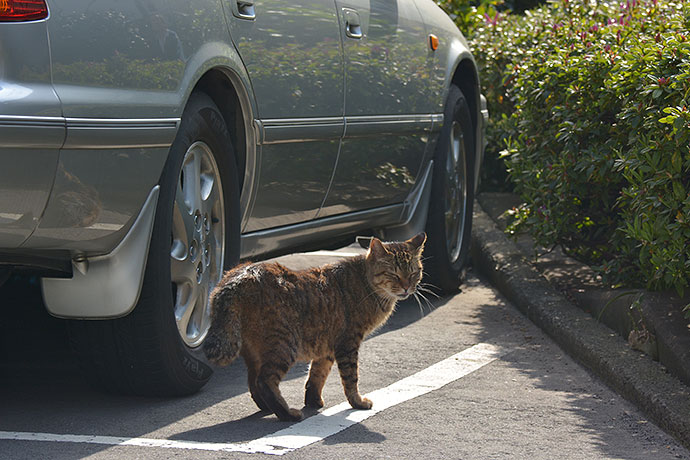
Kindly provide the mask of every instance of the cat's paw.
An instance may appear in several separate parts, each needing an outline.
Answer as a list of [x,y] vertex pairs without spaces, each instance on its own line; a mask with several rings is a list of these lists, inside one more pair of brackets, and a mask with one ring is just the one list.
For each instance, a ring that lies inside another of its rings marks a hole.
[[306,406],[319,409],[324,407],[325,404],[323,398],[318,393],[318,392],[308,387],[305,393],[305,404]]
[[303,414],[301,410],[290,408],[286,410],[282,410],[275,413],[278,418],[282,421],[289,422],[300,422],[303,418]]
[[363,398],[361,397],[356,401],[351,401],[351,404],[353,408],[361,410],[367,410],[372,409],[373,405],[372,401],[367,398]]
[[297,409],[290,408],[288,411],[290,417],[287,421],[301,421],[303,418],[303,413],[301,410]]

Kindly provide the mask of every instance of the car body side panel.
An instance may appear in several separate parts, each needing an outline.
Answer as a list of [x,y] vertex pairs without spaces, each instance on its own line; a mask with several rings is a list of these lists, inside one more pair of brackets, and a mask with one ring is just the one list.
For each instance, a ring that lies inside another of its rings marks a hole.
[[[457,27],[449,17],[431,0],[414,0],[421,14],[425,24],[427,33],[436,35],[439,39],[439,47],[433,55],[430,66],[429,88],[432,94],[429,99],[430,103],[436,104],[437,110],[442,111],[448,89],[461,63],[471,63],[467,66],[463,66],[464,72],[472,72],[472,85],[474,90],[472,95],[466,93],[465,97],[474,97],[473,101],[469,101],[474,110],[472,116],[476,123],[475,139],[476,139],[474,164],[475,168],[475,189],[478,185],[479,173],[484,151],[484,133],[488,112],[482,110],[482,105],[478,74],[476,65],[466,40],[458,31]],[[462,78],[471,78],[466,73]]]
[[157,183],[166,160],[172,136],[167,146],[154,148],[106,148],[62,149],[60,159],[51,196],[39,226],[22,247],[33,249],[68,249],[74,252],[91,255],[109,253],[126,234],[151,190]]
[[[166,160],[169,148],[175,137],[180,118],[109,119],[84,118],[65,118],[63,122],[68,129],[55,177],[55,186],[43,219],[39,226],[23,247],[34,249],[66,248],[91,255],[109,253],[124,236],[138,214],[152,186],[157,183]],[[239,88],[248,79],[241,71],[241,63],[230,43],[215,42],[204,46],[188,59],[193,65],[188,66],[189,74],[184,74],[179,104],[181,112],[188,94],[202,75],[210,69],[222,69]],[[248,120],[245,127],[248,147],[246,155],[247,174],[254,175],[256,159],[252,122]],[[243,109],[251,118],[254,104],[247,93],[242,93]],[[252,181],[244,179],[248,189],[243,191],[242,201],[246,209],[249,205]]]
[[257,101],[259,119],[297,119],[342,116],[343,104],[343,66],[339,27],[334,0],[269,0],[255,3],[255,18],[250,20],[239,18],[233,14],[233,8],[225,8],[233,40],[247,69]]
[[428,80],[426,82],[429,97],[422,102],[424,110],[436,113],[443,113],[446,95],[457,63],[457,57],[463,47],[467,51],[465,43],[455,24],[448,17],[432,0],[414,0],[424,23],[427,35],[434,34],[439,40],[438,49],[430,53],[427,63],[429,68]]
[[[401,115],[429,113],[429,101],[431,94],[428,83],[427,59],[432,53],[428,41],[423,20],[413,0],[337,0],[343,26],[342,36],[346,65],[346,116]],[[354,38],[348,35],[345,24],[354,12],[361,23],[362,38]]]
[[[53,47],[53,64],[57,88],[66,114],[54,122],[62,127],[61,150],[58,158],[57,149],[49,182],[53,190],[39,225],[22,247],[33,250],[61,248],[88,255],[107,254],[118,244],[133,223],[151,189],[158,181],[176,132],[185,103],[196,82],[210,69],[220,69],[232,76],[233,83],[248,85],[248,79],[230,39],[220,4],[214,1],[203,2],[199,7],[209,7],[206,11],[175,5],[178,15],[164,14],[166,2],[93,2],[89,5],[67,0],[50,2],[52,14],[48,21]],[[166,28],[168,38],[175,36],[179,46],[164,48],[143,31],[146,21],[154,23],[162,18],[184,31],[177,34]],[[112,43],[93,43],[92,35],[106,37],[99,27],[112,33],[127,32],[132,44],[123,43],[121,36]],[[255,159],[252,121],[246,121],[245,127],[250,145],[246,158],[248,171],[253,172]],[[243,110],[250,118],[255,111],[252,99],[242,92]],[[59,44],[60,39],[87,42],[84,48]]]
[[[45,20],[25,23],[0,23],[0,115],[7,116],[35,116],[49,119],[62,116],[59,101],[51,85],[49,43]],[[6,140],[5,135],[1,139]]]
[[244,228],[246,232],[289,225],[313,219],[324,200],[336,161],[344,127],[343,112],[343,67],[338,20],[334,0],[274,0],[254,3],[253,18],[238,14],[238,1],[231,0],[225,9],[231,29],[231,34],[246,67],[257,103],[257,124],[261,130],[260,149],[261,162],[256,194],[249,220]]
[[252,213],[245,230],[249,232],[307,221],[314,219],[324,199],[337,157],[340,139],[339,138],[299,143],[282,143],[260,146],[262,153],[261,175]]
[[[345,134],[333,182],[319,217],[340,214],[402,202],[415,184],[432,125],[432,113],[427,111],[429,94],[427,85],[429,49],[422,20],[412,0],[337,0],[341,21],[345,66],[346,93],[345,98]],[[353,37],[348,25],[353,21],[358,21],[362,37]]]
[[[47,202],[50,190],[52,186],[57,162],[57,149],[47,149],[29,148],[23,149],[0,147],[0,248],[17,248],[30,236],[36,227]],[[13,155],[18,152],[22,152],[18,157]],[[12,156],[6,154],[11,149]]]
[[64,116],[78,118],[164,118],[181,115],[180,98],[185,92],[183,82],[190,56],[206,42],[229,40],[219,0],[200,0],[193,2],[181,0],[124,0],[116,2],[100,0],[85,3],[79,0],[54,0],[49,3],[51,14],[48,24],[51,43],[52,68],[54,85],[63,105]]
[[58,99],[50,84],[50,65],[48,39],[45,20],[27,23],[0,23],[0,248],[17,248],[29,237],[36,227],[48,199],[57,165],[58,151],[65,138],[65,126]]

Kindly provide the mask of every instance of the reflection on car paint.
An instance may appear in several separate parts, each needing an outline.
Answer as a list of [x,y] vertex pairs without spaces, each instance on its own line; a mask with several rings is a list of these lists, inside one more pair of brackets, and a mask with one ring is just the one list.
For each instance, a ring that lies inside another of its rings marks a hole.
[[321,0],[274,0],[267,4],[256,4],[256,21],[233,20],[231,31],[249,74],[258,104],[259,118],[292,118],[342,116],[343,98],[343,68],[340,35],[334,2]]

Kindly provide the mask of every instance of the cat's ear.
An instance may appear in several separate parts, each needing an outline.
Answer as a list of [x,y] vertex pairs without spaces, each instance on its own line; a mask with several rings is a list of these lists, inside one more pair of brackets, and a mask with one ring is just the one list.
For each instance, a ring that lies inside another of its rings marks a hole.
[[378,258],[385,256],[388,252],[383,245],[381,241],[378,238],[374,237],[371,240],[368,252],[367,253],[367,258],[371,257]]
[[408,240],[406,242],[413,250],[416,249],[423,249],[424,244],[427,238],[426,232],[422,232]]

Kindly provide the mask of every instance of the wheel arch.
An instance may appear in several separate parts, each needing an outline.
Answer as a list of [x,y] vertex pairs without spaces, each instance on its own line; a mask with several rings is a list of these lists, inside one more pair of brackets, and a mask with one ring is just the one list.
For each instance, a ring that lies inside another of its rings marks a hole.
[[254,103],[247,79],[229,67],[218,66],[206,70],[200,77],[189,92],[200,91],[208,95],[216,105],[224,119],[231,138],[239,179],[241,218],[241,228],[243,228],[249,213],[251,199],[255,185],[257,163],[256,133],[254,126]]
[[458,63],[451,79],[451,83],[459,87],[466,99],[469,107],[473,125],[476,129],[478,125],[479,87],[478,77],[475,65],[472,60],[465,58]]
[[[206,72],[199,80],[195,86],[194,91],[201,91],[209,95],[219,109],[225,121],[232,140],[233,147],[236,155],[235,161],[239,171],[244,171],[246,164],[246,150],[247,134],[244,128],[242,110],[237,91],[227,73],[221,69],[215,68]],[[243,182],[242,176],[239,181]]]
[[478,186],[480,166],[482,162],[484,146],[484,128],[485,124],[484,115],[485,110],[480,89],[478,71],[475,62],[471,57],[463,56],[459,56],[457,65],[455,66],[450,83],[456,85],[462,92],[467,102],[473,127],[475,134],[475,139],[473,163],[474,177],[474,184],[475,192]]

